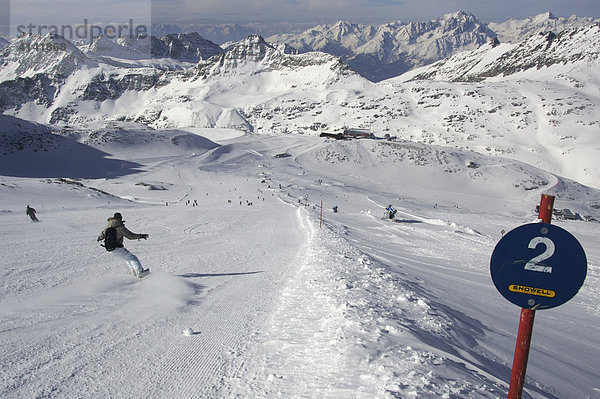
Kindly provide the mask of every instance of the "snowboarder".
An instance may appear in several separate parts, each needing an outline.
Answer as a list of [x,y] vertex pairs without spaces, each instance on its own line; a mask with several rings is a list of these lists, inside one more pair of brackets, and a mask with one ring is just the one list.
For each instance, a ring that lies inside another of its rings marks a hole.
[[132,275],[141,278],[149,273],[149,269],[144,269],[141,264],[138,258],[123,246],[123,240],[126,238],[131,240],[136,239],[147,239],[149,234],[139,234],[133,233],[125,227],[121,214],[117,212],[113,217],[108,218],[108,225],[101,233],[97,240],[97,241],[101,241],[108,237],[107,232],[110,228],[114,228],[115,236],[115,244],[113,249],[107,245],[105,247],[106,249],[126,262]]
[[27,204],[26,211],[26,215],[28,215],[33,222],[39,222],[38,218],[36,216],[36,210],[28,205]]

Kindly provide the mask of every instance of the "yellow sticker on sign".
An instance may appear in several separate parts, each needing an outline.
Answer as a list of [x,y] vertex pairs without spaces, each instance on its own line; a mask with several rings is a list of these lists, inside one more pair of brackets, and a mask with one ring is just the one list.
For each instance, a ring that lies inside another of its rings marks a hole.
[[513,292],[526,294],[545,297],[552,298],[556,296],[556,292],[548,289],[536,288],[524,286],[512,284],[513,285],[509,285],[509,291]]

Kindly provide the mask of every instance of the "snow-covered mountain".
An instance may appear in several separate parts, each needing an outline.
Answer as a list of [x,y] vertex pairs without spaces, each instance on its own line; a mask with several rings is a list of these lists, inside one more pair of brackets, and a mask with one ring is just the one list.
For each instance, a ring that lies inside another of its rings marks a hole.
[[223,49],[212,42],[203,38],[201,35],[195,32],[185,34],[181,33],[177,34],[170,34],[166,35],[159,40],[152,40],[152,56],[160,58],[166,57],[180,61],[191,62],[198,62],[201,60],[205,60],[215,55],[223,53]]
[[233,23],[229,24],[225,23],[156,23],[152,24],[152,35],[158,37],[162,37],[169,34],[190,33],[197,32],[204,38],[222,46],[226,43],[236,42],[249,36],[257,34],[266,37],[282,33],[300,33],[314,25],[309,22],[296,22],[286,21],[280,22],[272,20],[267,22],[261,22]]
[[49,78],[56,79],[64,79],[71,75],[77,70],[84,68],[93,68],[98,67],[97,62],[89,58],[72,43],[64,37],[50,33],[42,35],[23,35],[12,40],[10,45],[0,52],[0,82],[20,79],[33,78],[37,75],[44,75]]
[[506,77],[521,72],[534,70],[547,69],[569,65],[573,68],[580,66],[586,67],[591,63],[597,63],[600,59],[600,25],[589,25],[584,27],[569,29],[556,34],[552,32],[541,33],[530,37],[516,44],[500,44],[496,42],[491,42],[471,52],[464,52],[422,68],[406,74],[402,79],[427,79],[445,81],[479,81],[494,77]]
[[414,68],[423,66],[461,52],[475,49],[484,44],[497,38],[502,43],[516,43],[539,33],[553,32],[557,34],[564,30],[598,23],[598,19],[573,16],[569,18],[555,18],[550,12],[522,20],[512,19],[502,23],[486,23],[479,21],[472,13],[461,11],[445,15],[438,19],[426,22],[416,22],[406,23],[401,21],[379,25],[358,24],[341,21],[332,25],[318,25],[299,34],[281,34],[270,37],[266,40],[278,44],[287,44],[297,52],[316,51],[323,51],[340,57],[361,75],[373,81],[378,81],[400,75]]
[[[277,134],[288,133],[317,135],[323,132],[338,133],[349,127],[365,129],[380,137],[387,135],[421,143],[475,150],[484,154],[510,157],[582,183],[597,186],[595,177],[600,170],[592,143],[599,127],[598,111],[598,27],[594,25],[551,35],[537,35],[517,44],[488,43],[473,51],[461,53],[434,67],[375,84],[361,77],[338,58],[322,52],[288,54],[285,49],[272,46],[259,36],[253,35],[228,47],[225,51],[183,70],[171,71],[130,63],[121,65],[114,59],[91,58],[72,48],[85,61],[70,67],[71,75],[57,77],[51,73],[57,66],[39,65],[42,73],[35,73],[36,64],[24,56],[23,64],[29,66],[31,77],[17,78],[8,74],[0,85],[0,108],[4,113],[40,123],[81,126],[101,122],[129,122],[146,124],[154,129],[227,128],[258,134]],[[15,56],[4,50],[0,62]],[[70,52],[60,56],[68,60]],[[51,61],[60,63],[61,57]]]
[[445,15],[438,19],[426,22],[403,23],[399,22],[376,25],[355,24],[341,21],[333,25],[319,25],[298,35],[287,34],[268,37],[268,41],[278,44],[287,44],[299,52],[318,51],[326,52],[340,57],[361,75],[373,81],[378,81],[399,75],[417,66],[425,65],[460,51],[474,49],[487,42],[495,34],[473,15],[467,12],[458,12]]
[[560,17],[556,17],[550,12],[546,12],[535,16],[520,20],[514,19],[499,23],[488,23],[488,27],[496,34],[500,42],[516,43],[538,34],[550,32],[557,34],[565,30],[579,27],[588,26],[599,23],[600,19],[591,17],[578,17],[574,15],[568,18]]
[[0,169],[4,175],[27,177],[62,177],[99,178],[107,176],[116,176],[135,172],[140,165],[132,162],[115,159],[110,157],[125,157],[133,152],[142,152],[147,156],[178,156],[204,152],[219,146],[213,142],[203,137],[186,131],[170,130],[157,131],[142,124],[113,122],[108,124],[91,125],[86,128],[57,127],[34,123],[0,113]]
[[328,64],[334,64],[331,68],[349,72],[348,68],[335,57],[322,53],[313,53],[301,55],[291,55],[270,45],[260,35],[249,35],[251,36],[228,47],[226,52],[210,59],[199,63],[189,71],[195,70],[195,75],[204,78],[211,76],[220,77],[227,75],[251,75],[286,69],[298,72],[301,68]]
[[[139,37],[131,38],[124,36],[120,37],[115,40],[109,38],[103,35],[99,35],[90,43],[82,42],[77,44],[78,48],[87,55],[92,58],[107,57],[119,59],[130,60],[147,59],[150,55],[150,40],[147,36],[143,38]],[[103,59],[104,62],[110,62],[109,60]]]
[[[228,95],[234,92],[249,96],[249,86],[257,93],[256,100],[259,104],[266,97],[277,97],[280,93],[291,92],[299,85],[316,88],[336,81],[341,76],[352,75],[361,80],[336,58],[323,53],[296,55],[285,54],[269,45],[260,36],[252,36],[231,47],[224,53],[199,62],[195,67],[179,72],[171,72],[152,68],[116,67],[112,64],[72,71],[66,82],[48,82],[48,74],[40,73],[29,79],[18,78],[11,80],[9,75],[0,89],[5,95],[2,110],[9,110],[23,117],[45,123],[81,123],[100,120],[137,121],[157,127],[199,126],[204,127],[237,127],[250,132],[253,128],[241,114],[243,108],[252,106],[252,102],[240,103],[238,97],[231,101]],[[83,53],[73,47],[73,52],[89,60]],[[39,90],[39,86],[52,88],[52,90]],[[227,101],[214,99],[222,95]],[[281,87],[280,82],[287,79],[286,84]]]

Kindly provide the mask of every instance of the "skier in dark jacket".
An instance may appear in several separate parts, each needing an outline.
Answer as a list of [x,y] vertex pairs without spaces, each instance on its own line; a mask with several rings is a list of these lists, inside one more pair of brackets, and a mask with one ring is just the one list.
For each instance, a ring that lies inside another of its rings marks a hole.
[[26,215],[28,215],[33,222],[37,222],[39,221],[37,217],[36,216],[36,210],[28,205],[27,206],[26,211]]
[[138,258],[123,246],[123,241],[125,237],[131,240],[136,239],[147,239],[149,234],[139,234],[133,233],[125,227],[121,214],[117,212],[113,217],[108,218],[108,225],[101,233],[97,240],[101,242],[105,238],[107,229],[114,227],[116,232],[117,244],[117,248],[110,252],[114,254],[126,262],[132,274],[137,277],[142,277],[149,272],[149,269],[144,269],[141,264]]
[[397,212],[397,210],[393,208],[391,204],[386,208],[387,215],[389,219],[394,219]]

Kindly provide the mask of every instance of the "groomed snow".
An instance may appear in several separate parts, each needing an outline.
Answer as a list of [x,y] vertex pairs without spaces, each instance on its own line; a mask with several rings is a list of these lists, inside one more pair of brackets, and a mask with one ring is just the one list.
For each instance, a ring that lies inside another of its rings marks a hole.
[[[367,141],[335,142],[312,137],[223,134],[227,131],[198,131],[219,144],[191,140],[177,152],[163,142],[123,143],[117,153],[113,144],[97,142],[93,145],[119,162],[103,164],[103,176],[58,179],[35,175],[22,176],[0,171],[0,247],[2,251],[0,296],[1,346],[0,398],[61,397],[185,398],[189,397],[490,398],[506,397],[520,310],[500,296],[489,277],[489,258],[503,231],[537,219],[534,210],[543,191],[557,194],[556,208],[570,208],[597,218],[598,191],[515,161],[411,143]],[[600,247],[597,242],[598,222],[554,221],[575,235],[586,250],[589,264],[587,280],[575,298],[561,307],[537,312],[524,398],[592,398],[600,396],[598,329],[600,325]],[[132,231],[149,234],[148,241],[126,241],[126,246],[153,272],[141,281],[127,274],[126,267],[95,242],[108,217],[118,210]],[[396,221],[382,219],[383,208],[391,203],[399,209]],[[36,207],[41,223],[27,221],[25,205]],[[21,152],[32,164],[42,159],[38,153]],[[136,168],[117,171],[121,162],[136,164]],[[479,169],[466,168],[468,161],[476,161]]]

